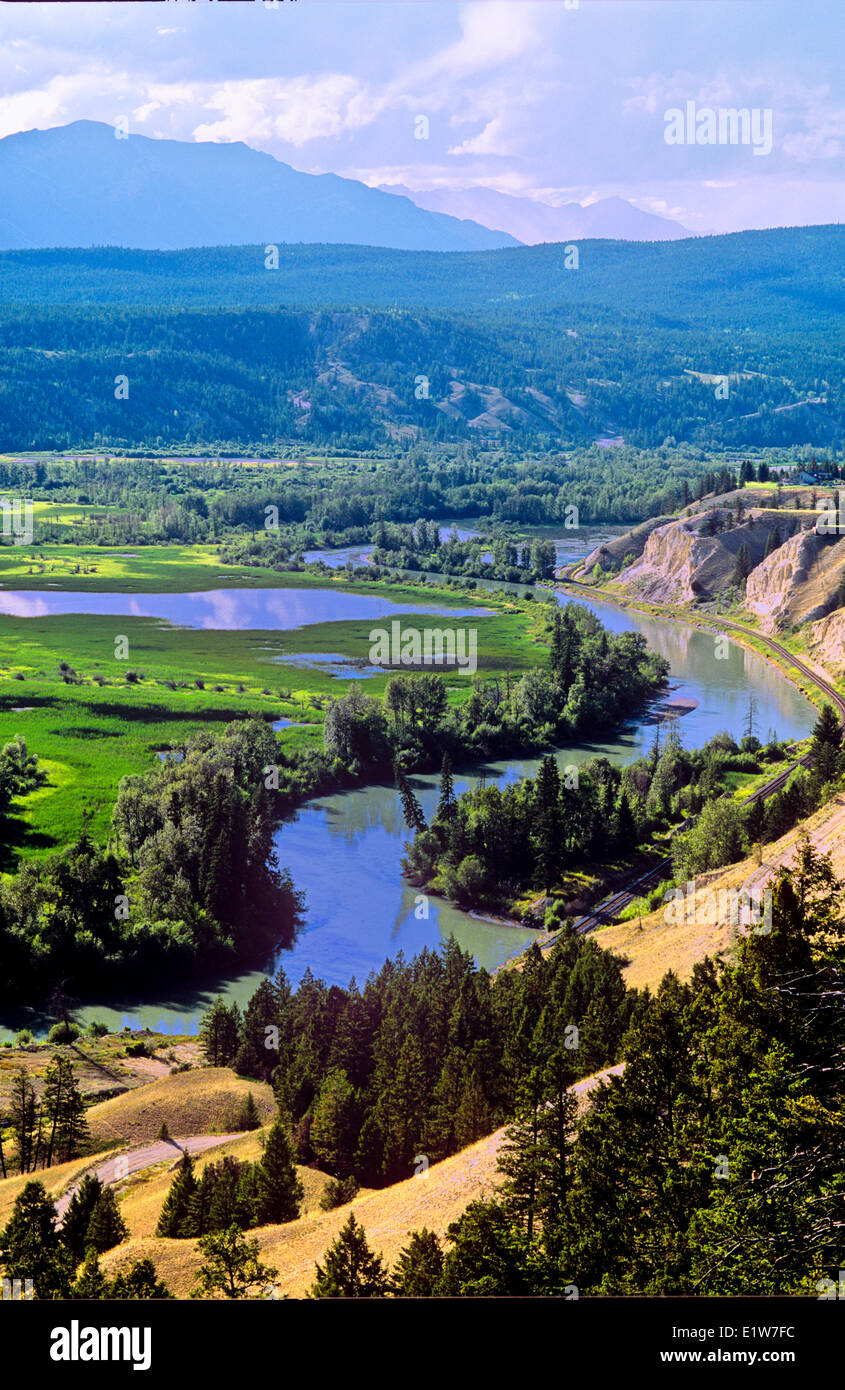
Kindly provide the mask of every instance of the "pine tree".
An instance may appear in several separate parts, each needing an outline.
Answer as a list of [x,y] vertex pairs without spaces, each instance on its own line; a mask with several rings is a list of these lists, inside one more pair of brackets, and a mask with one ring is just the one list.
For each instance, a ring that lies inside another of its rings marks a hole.
[[391,1278],[391,1290],[398,1297],[435,1297],[443,1274],[444,1258],[442,1247],[436,1233],[424,1228],[411,1234],[408,1245],[401,1251]]
[[373,1113],[369,1111],[360,1129],[354,1157],[354,1170],[358,1175],[363,1185],[377,1187],[384,1181],[384,1166],[385,1138],[378,1121]]
[[636,843],[638,836],[636,823],[627,793],[623,790],[620,794],[616,809],[616,839],[619,844],[627,847]]
[[441,764],[439,800],[435,816],[436,820],[447,822],[453,820],[456,813],[456,804],[452,771],[452,763],[448,751],[444,751]]
[[25,1068],[21,1067],[17,1072],[12,1085],[11,1106],[11,1116],[20,1174],[29,1172],[34,1165],[34,1141],[37,1124],[37,1112],[35,1092]]
[[355,1131],[355,1094],[343,1069],[334,1069],[327,1074],[313,1107],[310,1137],[311,1143],[318,1160],[334,1177],[347,1177],[351,1171]]
[[128,1237],[128,1229],[120,1214],[112,1188],[105,1186],[100,1194],[92,1212],[85,1238],[86,1250],[92,1246],[96,1252],[102,1253],[120,1243]]
[[241,1165],[235,1194],[234,1223],[240,1228],[245,1230],[255,1226],[257,1222],[258,1192],[258,1174],[257,1165],[246,1162]]
[[401,799],[405,821],[411,831],[416,832],[425,830],[427,825],[422,808],[400,766],[397,762],[394,767],[397,788]]
[[499,1151],[498,1168],[506,1179],[501,1185],[502,1203],[510,1218],[525,1227],[529,1244],[533,1238],[538,1199],[538,1187],[543,1157],[541,1151],[541,1111],[543,1104],[543,1088],[539,1073],[534,1069],[523,1085],[516,1118],[505,1130],[504,1139]]
[[244,1015],[241,1032],[241,1040],[234,1066],[239,1075],[252,1077],[269,1082],[272,1073],[278,1063],[278,1052],[271,1046],[279,1021],[279,1006],[277,994],[270,980],[264,979],[251,998]]
[[249,1226],[251,1214],[244,1209],[241,1199],[241,1183],[244,1165],[230,1155],[226,1155],[218,1163],[207,1165],[213,1174],[213,1190],[210,1203],[208,1224],[211,1231],[224,1231],[233,1226],[243,1229]]
[[216,1176],[214,1163],[207,1163],[197,1182],[188,1203],[187,1213],[180,1235],[197,1237],[209,1233],[212,1229],[210,1217],[211,1204],[215,1189]]
[[554,611],[552,633],[550,647],[550,668],[556,676],[560,676],[564,662],[564,645],[563,622],[560,607]]
[[211,1066],[219,1066],[226,1065],[225,1048],[225,1032],[228,1019],[228,1010],[221,997],[217,997],[203,1013],[199,1031],[199,1041],[206,1059]]
[[781,539],[779,527],[775,526],[769,533],[767,539],[764,555],[764,559],[768,558],[774,551],[780,547],[781,543]]
[[242,1022],[238,1005],[234,1002],[228,1007],[219,996],[204,1013],[199,1032],[200,1042],[207,1060],[211,1066],[225,1066],[230,1064],[236,1056],[240,1045],[240,1037]]
[[536,1249],[526,1244],[524,1232],[513,1223],[501,1204],[492,1201],[476,1200],[471,1203],[458,1221],[447,1227],[447,1238],[453,1245],[445,1257],[443,1277],[437,1292],[446,1297],[533,1296],[544,1291]]
[[[577,1099],[570,1089],[574,1073],[567,1054],[557,1049],[547,1061],[543,1074],[544,1102],[540,1112],[539,1161],[537,1168],[536,1209],[543,1229],[544,1245],[548,1254],[557,1249],[557,1233],[563,1217],[566,1199],[572,1183],[572,1156],[574,1148]],[[604,1046],[608,1052],[608,1028],[602,1034]],[[594,994],[592,1004],[599,997]]]
[[191,1204],[197,1190],[192,1160],[189,1154],[186,1150],[180,1161],[162,1208],[156,1229],[156,1235],[164,1237],[177,1237],[203,1233],[193,1228]]
[[61,1230],[61,1238],[77,1263],[83,1259],[85,1252],[87,1231],[94,1210],[103,1190],[103,1185],[97,1176],[89,1173],[85,1175],[77,1188],[73,1193],[63,1219]]
[[822,745],[830,745],[836,748],[841,747],[843,734],[842,727],[832,706],[825,703],[820,711],[812,732],[813,748],[815,753]]
[[753,567],[751,561],[750,554],[747,543],[743,541],[738,552],[732,578],[732,582],[740,587],[744,585]]
[[55,1055],[46,1069],[44,1091],[42,1096],[44,1113],[48,1122],[49,1136],[46,1146],[46,1166],[50,1167],[55,1156],[63,1163],[79,1154],[89,1137],[88,1125],[85,1116],[85,1104],[69,1058]]
[[251,1131],[261,1127],[261,1116],[257,1106],[253,1092],[249,1090],[245,1099],[235,1127],[238,1131]]
[[108,1280],[101,1269],[96,1251],[91,1247],[88,1251],[83,1265],[68,1295],[71,1299],[86,1300],[157,1300],[174,1298],[164,1283],[158,1279],[155,1266],[150,1259],[135,1260],[129,1268],[122,1269],[112,1280]]
[[107,1297],[116,1300],[147,1300],[172,1299],[174,1296],[163,1281],[158,1278],[155,1265],[148,1257],[134,1262],[129,1268],[121,1270],[109,1284]]
[[385,1296],[390,1290],[389,1276],[381,1258],[369,1248],[364,1229],[356,1221],[353,1212],[349,1217],[336,1239],[324,1254],[324,1264],[315,1266],[316,1276],[310,1292],[310,1298],[364,1298]]
[[561,698],[564,703],[577,675],[580,661],[581,637],[568,605],[563,611],[561,626],[558,633],[553,634],[553,669],[561,690]]
[[841,761],[841,753],[843,733],[842,726],[832,706],[825,703],[822,707],[812,732],[811,752],[813,777],[820,788],[837,777]]
[[56,1224],[56,1207],[40,1181],[30,1179],[16,1198],[9,1221],[0,1234],[0,1260],[5,1276],[12,1280],[32,1280],[34,1296],[40,1300],[66,1297],[71,1281],[74,1265],[72,1257],[62,1242]]
[[79,1272],[69,1294],[71,1299],[92,1300],[100,1300],[108,1298],[110,1293],[109,1283],[100,1266],[97,1252],[93,1245],[88,1248],[82,1268]]
[[559,801],[560,795],[560,779],[555,758],[546,755],[541,762],[534,789],[534,837],[537,880],[547,894],[551,892],[555,880],[560,871],[562,860],[562,842]]
[[305,1191],[296,1171],[286,1126],[281,1119],[277,1119],[268,1134],[263,1154],[257,1165],[257,1208],[256,1212],[258,1224],[276,1224],[295,1220],[299,1215]]

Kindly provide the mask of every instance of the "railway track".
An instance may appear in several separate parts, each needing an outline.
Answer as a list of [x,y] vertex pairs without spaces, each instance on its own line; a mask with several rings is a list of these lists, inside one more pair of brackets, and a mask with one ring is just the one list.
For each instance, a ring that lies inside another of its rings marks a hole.
[[[812,670],[779,642],[731,620],[725,619],[716,621],[708,618],[708,625],[735,631],[739,634],[757,641],[785,660],[809,682],[823,692],[837,710],[841,717],[845,720],[845,699],[830,682]],[[615,596],[609,595],[599,588],[571,576],[580,568],[576,564],[567,572],[561,572],[560,584],[586,590],[613,604]],[[664,620],[684,623],[685,619],[670,614],[660,615]]]
[[[671,871],[673,864],[672,856],[666,856],[622,889],[602,901],[594,910],[574,920],[574,929],[579,934],[584,934],[610,921],[648,887],[657,883]],[[827,697],[845,724],[845,699],[831,683],[813,671],[775,640],[730,620],[723,620],[717,625],[721,629],[729,629],[760,642],[785,661]],[[810,755],[806,754],[742,801],[744,805],[766,798],[782,788],[798,766],[810,766]],[[586,590],[608,599],[602,590],[572,577],[580,567],[576,565],[561,573],[560,584]],[[671,833],[687,829],[695,822],[690,819]],[[671,616],[670,621],[685,621]]]

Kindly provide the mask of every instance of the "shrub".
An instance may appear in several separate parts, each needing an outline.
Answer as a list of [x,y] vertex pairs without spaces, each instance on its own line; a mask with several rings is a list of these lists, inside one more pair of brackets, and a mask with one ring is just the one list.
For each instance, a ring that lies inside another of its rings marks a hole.
[[50,1030],[48,1036],[48,1041],[53,1044],[66,1044],[71,1043],[77,1039],[80,1034],[80,1030],[78,1026],[72,1023],[67,1023],[63,1021],[53,1026]]
[[107,1035],[109,1031],[108,1026],[104,1023],[97,1021],[92,1021],[89,1025],[87,1031],[89,1036],[94,1037],[102,1037]]
[[359,1190],[359,1184],[353,1175],[343,1179],[332,1179],[327,1183],[320,1200],[320,1205],[323,1210],[332,1210],[354,1200]]
[[253,1093],[249,1091],[235,1119],[233,1129],[237,1131],[250,1131],[261,1127],[261,1117]]

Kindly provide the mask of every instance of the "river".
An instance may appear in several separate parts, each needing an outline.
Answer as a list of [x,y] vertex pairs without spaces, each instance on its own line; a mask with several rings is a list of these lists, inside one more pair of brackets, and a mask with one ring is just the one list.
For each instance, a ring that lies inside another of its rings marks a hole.
[[[368,973],[402,950],[408,958],[425,946],[434,948],[451,934],[485,966],[492,969],[530,943],[535,933],[477,918],[433,897],[426,902],[401,877],[400,862],[407,837],[395,791],[391,787],[373,786],[319,798],[306,804],[279,829],[275,837],[280,860],[306,897],[305,926],[293,948],[280,956],[294,986],[308,968],[331,984],[346,985],[352,976],[362,985]],[[693,702],[678,726],[686,746],[697,747],[722,728],[741,737],[752,693],[756,701],[756,727],[762,738],[772,729],[782,738],[803,737],[811,729],[816,713],[805,697],[759,656],[731,643],[723,659],[717,657],[714,636],[685,625],[641,616],[604,603],[587,603],[611,631],[636,630],[671,663],[669,700]],[[195,1033],[201,1010],[217,992],[244,1005],[264,975],[258,970],[227,979],[211,992],[171,989],[153,1002],[125,1001],[110,1009],[95,1005],[80,1010],[81,1022],[100,1019],[112,1028],[145,1026],[167,1033]],[[558,750],[558,762],[578,764],[598,752],[621,764],[651,748],[657,720],[653,709],[606,739]],[[456,788],[460,791],[484,778],[507,781],[533,773],[538,760],[521,759],[456,773]],[[414,777],[413,783],[428,816],[437,798],[437,776]]]
[[[536,933],[475,917],[433,897],[425,899],[402,879],[400,863],[407,834],[394,788],[373,786],[316,799],[297,811],[275,834],[278,856],[306,897],[305,926],[293,948],[280,957],[294,986],[308,968],[331,984],[346,985],[353,976],[362,984],[368,973],[401,950],[408,956],[453,936],[486,967],[492,969],[529,944]],[[603,602],[588,604],[610,631],[637,630],[670,662],[670,700],[690,706],[678,723],[685,745],[696,748],[722,728],[740,737],[753,693],[757,732],[764,739],[772,729],[781,739],[807,735],[816,716],[811,703],[762,658],[731,643],[720,660],[713,636],[685,625],[636,615]],[[185,626],[229,630],[291,630],[321,622],[381,617],[412,611],[457,617],[481,611],[427,604],[397,604],[379,594],[353,594],[317,589],[251,590],[230,588],[201,594],[114,594],[0,590],[0,610],[27,618],[52,613],[109,613],[151,617]],[[103,1020],[110,1028],[147,1026],[166,1033],[195,1033],[201,1012],[215,992],[244,1005],[264,975],[256,970],[222,981],[214,992],[172,988],[153,1002],[128,999],[109,1009],[96,1004],[79,1010],[80,1021]],[[600,752],[618,764],[632,760],[652,747],[657,719],[653,710],[606,739],[557,751],[560,765],[577,764]],[[621,528],[531,529],[554,541],[558,565],[582,559],[595,545],[620,533]],[[484,779],[506,782],[535,772],[537,759],[523,759],[455,772],[458,792]],[[436,774],[412,779],[427,816],[432,814],[438,794]],[[333,567],[361,559],[369,546],[313,553]],[[461,538],[473,533],[462,523]],[[513,587],[493,581],[489,588]]]

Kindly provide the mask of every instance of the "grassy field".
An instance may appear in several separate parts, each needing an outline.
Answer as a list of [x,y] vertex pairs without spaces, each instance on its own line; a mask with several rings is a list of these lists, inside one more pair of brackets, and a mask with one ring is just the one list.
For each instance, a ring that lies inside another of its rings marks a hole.
[[[130,545],[118,547],[71,544],[35,544],[28,546],[0,546],[0,586],[15,589],[65,589],[73,591],[168,592],[192,592],[229,587],[278,588],[341,587],[362,592],[373,592],[373,585],[366,582],[350,585],[349,577],[339,570],[324,576],[314,572],[280,572],[264,566],[222,565],[215,546],[161,545]],[[390,595],[400,600],[403,592],[413,601],[414,587],[393,587]],[[464,602],[445,587],[442,601],[454,603]]]
[[[39,1091],[47,1068],[54,1055],[60,1054],[70,1060],[82,1094],[90,1104],[168,1075],[174,1065],[199,1066],[201,1050],[195,1037],[127,1030],[94,1038],[85,1033],[72,1045],[57,1046],[46,1042],[19,1046],[5,1043],[0,1047],[0,1113],[8,1114],[15,1074],[23,1068]],[[144,1043],[147,1055],[135,1056],[128,1054],[127,1047],[139,1041]]]
[[228,1068],[202,1067],[164,1077],[88,1108],[87,1117],[94,1148],[105,1148],[117,1141],[138,1144],[154,1141],[164,1121],[173,1136],[184,1137],[199,1134],[226,1133],[237,1127],[235,1121],[248,1093],[252,1093],[263,1122],[273,1119],[277,1108],[272,1089],[266,1083],[245,1080]]
[[[81,827],[83,810],[90,814],[92,835],[105,840],[120,778],[154,767],[158,753],[179,745],[205,726],[220,729],[232,720],[256,715],[270,720],[288,718],[296,726],[279,731],[280,744],[286,751],[321,745],[325,700],[346,691],[349,681],[316,668],[285,663],[286,656],[303,652],[337,654],[365,664],[372,627],[388,621],[374,619],[318,623],[286,631],[228,630],[176,627],[152,618],[69,614],[26,618],[0,614],[0,744],[21,733],[50,776],[47,785],[15,803],[4,829],[0,871],[10,872],[17,857],[40,854],[72,841]],[[488,674],[516,673],[546,660],[546,648],[535,639],[541,608],[503,593],[470,596],[431,586],[352,585],[341,577],[318,583],[314,576],[280,576],[266,569],[233,569],[223,577],[230,585],[272,587],[293,578],[298,587],[341,588],[408,603],[402,629],[447,623],[457,629],[478,628],[478,670]],[[151,548],[135,560],[96,551],[97,572],[80,578],[71,573],[72,565],[84,564],[84,553],[68,548],[66,571],[49,570],[37,577],[43,589],[52,573],[57,589],[101,589],[128,592],[195,592],[222,586],[220,565],[210,566],[208,548]],[[495,616],[435,619],[413,613],[419,603],[480,608]],[[470,676],[456,675],[448,697],[458,702],[470,691]],[[365,680],[367,693],[382,695],[387,676],[374,676]],[[128,657],[116,658],[116,636],[128,638]],[[22,563],[20,551],[0,558],[0,567]],[[36,587],[34,579],[15,573],[14,585]],[[70,684],[60,673],[60,662],[71,668]],[[60,548],[48,551],[53,564]]]

